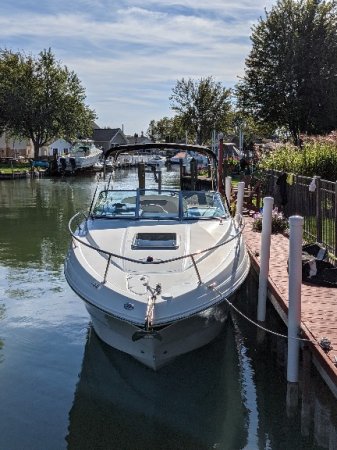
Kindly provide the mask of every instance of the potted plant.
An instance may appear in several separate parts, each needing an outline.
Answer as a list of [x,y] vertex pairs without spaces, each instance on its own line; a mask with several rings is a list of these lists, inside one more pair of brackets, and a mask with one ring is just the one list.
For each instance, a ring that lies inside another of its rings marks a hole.
[[[279,233],[285,233],[289,226],[288,221],[284,216],[282,212],[278,211],[278,208],[274,208],[272,212],[272,233],[276,234]],[[262,230],[262,224],[263,212],[261,209],[261,211],[254,214],[253,218],[254,218],[253,222],[252,227],[254,231],[261,232]]]

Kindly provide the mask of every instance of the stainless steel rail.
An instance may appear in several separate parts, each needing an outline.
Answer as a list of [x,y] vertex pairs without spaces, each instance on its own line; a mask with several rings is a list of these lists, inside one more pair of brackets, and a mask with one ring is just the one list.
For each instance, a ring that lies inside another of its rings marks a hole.
[[[194,267],[198,278],[198,284],[202,283],[201,277],[194,257],[209,251],[215,250],[238,238],[243,232],[245,225],[242,215],[238,215],[231,219],[235,222],[236,233],[227,240],[216,245],[196,252],[164,260],[138,260],[120,255],[101,249],[81,240],[78,236],[76,236],[72,230],[72,224],[75,218],[82,214],[86,218],[84,227],[87,227],[87,217],[83,212],[79,212],[70,219],[68,224],[68,228],[73,240],[97,252],[105,254],[108,258],[103,280],[104,285],[106,282],[110,262],[112,257],[126,261],[139,264],[164,264],[180,260],[187,258],[191,258]],[[82,231],[81,224],[77,227]]]

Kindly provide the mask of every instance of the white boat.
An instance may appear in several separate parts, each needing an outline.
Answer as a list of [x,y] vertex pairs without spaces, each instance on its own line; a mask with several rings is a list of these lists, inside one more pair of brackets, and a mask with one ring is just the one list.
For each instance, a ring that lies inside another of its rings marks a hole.
[[70,286],[84,301],[96,332],[101,339],[111,346],[129,354],[147,366],[156,370],[180,355],[207,344],[216,337],[222,328],[227,317],[228,304],[226,300],[242,285],[249,271],[250,261],[242,236],[243,223],[240,217],[232,218],[219,193],[206,191],[154,190],[114,190],[105,188],[98,195],[89,213],[73,232],[74,222],[79,223],[79,213],[72,218],[69,224],[72,240],[65,264],[65,276]]
[[179,164],[180,162],[181,159],[182,161],[184,166],[188,166],[193,158],[186,152],[179,152],[174,156],[170,158],[171,165],[172,164]]
[[98,161],[94,163],[93,168],[94,171],[103,171],[104,167],[104,165],[102,161],[98,160]]
[[164,167],[166,163],[166,157],[159,155],[153,155],[153,156],[149,158],[146,162],[146,165],[158,168]]
[[103,154],[102,150],[95,146],[94,141],[87,139],[76,142],[71,148],[69,154],[62,156],[58,158],[58,165],[59,171],[68,172],[74,172],[80,170],[91,168],[100,160]]
[[126,168],[134,166],[134,160],[133,155],[125,153],[121,153],[116,160],[116,167],[121,168]]
[[189,155],[190,158],[196,160],[198,168],[199,167],[207,167],[209,163],[209,160],[207,156],[200,154],[197,152],[191,152]]
[[114,169],[114,162],[110,159],[106,159],[105,162],[105,167],[107,171],[113,171]]

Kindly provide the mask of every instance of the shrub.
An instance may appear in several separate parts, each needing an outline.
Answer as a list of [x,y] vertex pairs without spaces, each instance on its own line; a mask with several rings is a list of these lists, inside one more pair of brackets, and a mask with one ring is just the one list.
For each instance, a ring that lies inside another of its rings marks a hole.
[[294,145],[286,144],[277,148],[269,153],[262,156],[259,165],[259,169],[271,169],[293,173],[305,176],[312,177],[316,175],[324,179],[332,181],[337,180],[337,140],[333,134],[325,137],[314,137],[306,138],[302,148],[295,147]]

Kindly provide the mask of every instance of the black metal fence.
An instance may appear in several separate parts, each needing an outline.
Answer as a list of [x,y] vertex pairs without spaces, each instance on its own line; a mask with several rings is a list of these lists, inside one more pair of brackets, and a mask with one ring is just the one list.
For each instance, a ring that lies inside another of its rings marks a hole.
[[283,212],[285,216],[299,215],[304,217],[304,239],[308,242],[319,242],[327,249],[331,259],[337,261],[337,182],[323,180],[319,177],[310,178],[303,176],[291,174],[287,174],[277,171],[268,171],[263,188],[263,195],[272,196],[276,207]]

